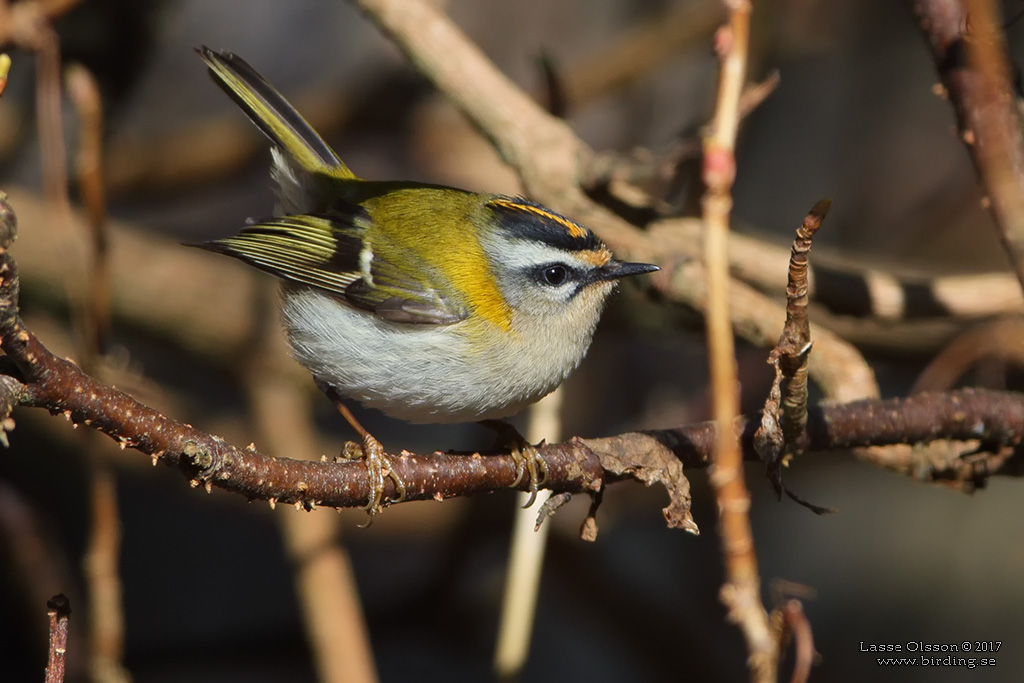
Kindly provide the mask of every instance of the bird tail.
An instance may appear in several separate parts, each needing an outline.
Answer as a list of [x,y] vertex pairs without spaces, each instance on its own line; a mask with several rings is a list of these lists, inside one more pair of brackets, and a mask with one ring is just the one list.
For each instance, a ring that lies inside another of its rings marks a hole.
[[205,46],[196,50],[208,67],[212,78],[243,110],[252,121],[266,136],[304,171],[311,173],[322,173],[341,179],[357,179],[352,172],[301,115],[269,82],[244,60],[231,52],[217,52]]

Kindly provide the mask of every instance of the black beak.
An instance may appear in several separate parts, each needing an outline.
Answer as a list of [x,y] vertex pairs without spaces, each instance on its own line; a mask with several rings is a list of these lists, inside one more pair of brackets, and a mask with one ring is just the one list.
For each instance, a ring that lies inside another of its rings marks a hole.
[[595,279],[599,281],[609,281],[619,279],[624,277],[648,273],[660,270],[659,266],[651,264],[641,263],[623,262],[615,260],[611,260],[595,272]]

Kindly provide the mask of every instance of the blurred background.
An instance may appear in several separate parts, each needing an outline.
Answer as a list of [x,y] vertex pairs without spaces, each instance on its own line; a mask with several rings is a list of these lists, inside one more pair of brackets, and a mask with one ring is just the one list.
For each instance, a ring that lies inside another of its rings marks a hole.
[[[229,48],[253,64],[300,109],[358,175],[374,179],[415,179],[515,195],[518,181],[480,137],[355,8],[340,2],[249,0],[83,0],[55,21],[65,62],[87,65],[100,84],[104,110],[105,186],[108,198],[112,327],[93,371],[143,401],[197,427],[283,457],[331,457],[352,434],[283,349],[274,316],[275,284],[231,260],[178,245],[225,235],[272,211],[267,144],[208,77],[193,47]],[[361,511],[307,513],[189,487],[182,475],[37,410],[21,410],[0,461],[0,656],[6,681],[41,680],[46,654],[45,599],[61,590],[72,598],[71,680],[89,679],[89,626],[103,610],[89,588],[92,522],[116,499],[121,547],[116,563],[123,599],[123,666],[135,681],[307,681],[318,677],[299,577],[305,561],[339,542],[348,555],[380,680],[489,680],[514,504],[512,492],[461,500],[404,504],[388,509],[366,530]],[[812,203],[830,196],[835,205],[811,255],[913,277],[1007,270],[948,103],[934,93],[935,69],[906,4],[886,1],[782,0],[755,5],[750,78],[759,81],[778,70],[780,85],[746,120],[740,139],[734,216],[737,230],[786,244]],[[789,501],[777,502],[759,466],[748,466],[754,532],[767,604],[792,593],[803,600],[821,657],[814,680],[1018,680],[1024,668],[1024,518],[1019,513],[1020,483],[999,478],[973,497],[909,480],[838,453],[802,457],[785,474],[794,492],[839,512],[821,518]],[[597,543],[578,540],[588,501],[575,500],[554,517],[530,657],[522,680],[658,681],[746,679],[744,642],[717,599],[723,577],[713,494],[702,471],[690,472],[698,537],[663,528],[664,491],[620,483],[606,491]],[[516,3],[452,0],[443,5],[465,32],[523,89],[544,93],[544,62],[563,83],[567,119],[590,146],[632,158],[677,152],[679,170],[664,202],[684,214],[700,191],[696,160],[678,151],[698,143],[713,106],[718,72],[711,39],[724,14],[716,0],[524,0]],[[563,434],[590,437],[702,421],[710,416],[700,316],[627,288],[615,298],[583,367],[565,384]],[[75,301],[87,281],[86,222],[79,212],[70,231],[46,211],[35,110],[35,58],[15,49],[8,87],[0,103],[0,181],[19,215],[18,259],[26,322],[54,352],[84,361]],[[924,366],[959,330],[959,322],[908,332],[894,321],[864,347],[887,397],[907,393]],[[859,643],[958,642],[1002,640],[995,669],[969,673],[961,668],[881,669]],[[478,426],[411,426],[358,410],[358,419],[392,451],[489,448],[494,437]],[[744,412],[760,408],[771,380],[765,350],[739,346]],[[629,35],[658,58],[615,83],[607,79],[611,49]],[[1021,380],[1005,363],[992,360],[961,381],[1013,389]],[[64,102],[64,127],[72,166],[81,135],[73,106]],[[1023,25],[1013,21],[1005,32],[1018,57]],[[297,540],[309,523],[325,534],[312,546]]]

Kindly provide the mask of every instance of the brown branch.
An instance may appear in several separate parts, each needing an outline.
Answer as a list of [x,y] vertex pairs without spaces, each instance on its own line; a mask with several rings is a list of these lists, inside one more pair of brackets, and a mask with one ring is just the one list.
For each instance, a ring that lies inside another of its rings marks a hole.
[[580,107],[599,97],[619,89],[657,68],[681,50],[702,39],[719,24],[724,15],[720,2],[701,0],[697,2],[686,2],[671,7],[663,13],[642,22],[602,45],[598,53],[568,67],[564,75],[570,107]]
[[790,599],[781,610],[784,626],[788,632],[792,634],[795,645],[795,662],[794,669],[791,679],[791,683],[804,683],[809,679],[812,666],[814,662],[815,651],[811,626],[799,600]]
[[67,647],[69,616],[71,612],[69,600],[62,594],[58,594],[47,602],[47,613],[49,621],[49,638],[48,661],[45,672],[45,683],[62,683],[65,675],[65,663]]
[[[105,193],[103,179],[103,105],[98,85],[90,72],[83,65],[72,65],[65,73],[66,91],[77,113],[79,122],[79,146],[76,156],[75,178],[87,211],[89,232],[88,281],[75,317],[78,323],[80,357],[85,370],[96,373],[100,368],[110,329],[110,272]],[[88,457],[92,511],[92,526],[84,562],[91,600],[89,627],[91,642],[91,674],[98,680],[128,680],[122,664],[124,649],[124,627],[123,590],[119,571],[122,534],[115,476],[109,461],[100,454],[100,444],[89,434],[82,434],[82,450]]]
[[[131,447],[184,472],[196,485],[215,486],[255,499],[297,504],[308,509],[318,506],[351,507],[365,506],[368,483],[362,463],[303,462],[273,458],[251,450],[236,449],[218,438],[174,420],[95,380],[69,361],[54,357],[24,325],[17,313],[18,284],[16,266],[7,248],[16,234],[16,214],[5,201],[0,206],[0,343],[15,366],[0,375],[0,414],[5,429],[10,429],[9,410],[14,404],[41,407],[108,434],[123,447]],[[960,392],[906,399],[906,404],[874,401],[812,409],[809,414],[809,450],[819,450],[894,443],[916,443],[939,439],[981,439],[986,443],[1014,443],[1021,435],[1020,395]],[[689,515],[689,486],[677,464],[698,468],[707,466],[715,446],[714,429],[706,424],[686,428],[592,440],[577,439],[539,449],[546,463],[547,487],[557,492],[593,492],[608,482],[630,477],[649,483],[659,481],[668,486],[671,500],[665,514],[672,525],[697,531]],[[407,485],[407,500],[440,499],[508,488],[515,479],[516,467],[511,455],[402,455],[393,456],[393,465]],[[1014,474],[1005,448],[989,460],[967,462],[956,458],[929,468],[906,468],[907,463],[885,463],[920,477],[953,482],[975,482],[993,474]],[[756,423],[742,417],[737,423],[746,459],[757,459],[751,440]],[[933,429],[936,415],[954,408],[943,429]],[[1003,431],[987,432],[1001,424]],[[1017,422],[1004,422],[1013,414]]]
[[[739,402],[738,381],[729,303],[730,278],[727,249],[732,201],[731,193],[736,173],[735,146],[740,116],[739,105],[745,79],[749,42],[751,3],[747,0],[733,0],[725,4],[729,10],[729,24],[718,31],[716,41],[721,60],[721,74],[712,131],[704,146],[703,178],[706,188],[702,203],[705,227],[704,250],[708,281],[707,336],[714,417],[718,434],[727,435],[738,416]],[[742,456],[737,439],[719,438],[709,479],[714,487],[719,513],[719,525],[726,577],[720,596],[728,611],[729,619],[739,626],[746,639],[751,676],[754,681],[774,681],[777,673],[778,648],[771,635],[768,616],[761,599],[758,566],[749,516],[750,496],[743,477]]]
[[807,379],[808,362],[811,340],[808,312],[809,298],[808,275],[808,254],[811,248],[813,236],[821,226],[831,205],[831,200],[822,200],[813,207],[798,230],[793,244],[789,270],[789,285],[787,289],[787,311],[785,327],[779,342],[770,355],[770,361],[782,370],[782,429],[788,449],[794,454],[802,452],[804,444],[808,390]]
[[1017,318],[994,321],[968,329],[956,337],[929,362],[914,384],[911,393],[923,391],[940,391],[953,387],[970,368],[983,359],[993,357],[1024,367],[1024,320]]
[[[74,363],[53,357],[23,325],[12,308],[13,264],[4,250],[0,264],[0,342],[19,367],[20,386],[6,378],[0,385],[16,395],[18,404],[45,408],[107,434],[126,447],[131,447],[182,471],[197,485],[214,486],[256,499],[315,507],[360,507],[366,504],[368,483],[362,463],[308,462],[269,457],[255,451],[234,448],[218,438],[167,417],[84,374]],[[1024,433],[1024,394],[964,389],[943,394],[923,394],[903,399],[875,400],[810,407],[808,414],[808,452],[946,439],[1009,446],[1019,443]],[[715,448],[715,425],[704,423],[681,428],[628,434],[600,439],[576,439],[539,448],[546,464],[548,488],[560,492],[590,492],[603,483],[636,476],[650,483],[674,461],[689,469],[707,468]],[[515,478],[515,464],[510,455],[436,455],[394,455],[392,464],[406,483],[408,500],[441,499],[509,488]],[[906,462],[901,471],[926,481],[975,482],[996,474],[1016,475],[1015,459],[1003,448],[983,461],[955,458],[923,468]],[[757,416],[740,417],[734,426],[747,460],[759,460],[752,442],[759,421]],[[684,514],[689,492],[677,488],[669,512],[678,525],[687,528]]]
[[[318,505],[349,507],[365,505],[368,483],[362,463],[323,463],[271,458],[251,450],[241,451],[213,436],[176,421],[95,380],[69,361],[53,356],[24,325],[17,313],[17,268],[6,247],[13,239],[15,231],[14,213],[5,205],[0,213],[5,219],[0,227],[0,341],[23,383],[16,395],[18,404],[46,408],[52,413],[61,413],[74,423],[88,425],[114,438],[122,447],[132,447],[187,473],[195,485],[216,486],[254,498],[291,503],[310,509]],[[510,487],[517,476],[511,455],[466,457],[451,455],[409,456],[395,456],[396,468],[407,483],[407,500],[438,499]],[[597,456],[587,449],[564,447],[548,466],[548,482],[553,489],[582,492],[599,482],[602,474]]]
[[807,382],[808,358],[811,348],[810,324],[807,309],[809,301],[809,267],[808,256],[814,235],[821,225],[831,205],[831,200],[822,200],[813,207],[798,230],[793,244],[788,273],[786,322],[778,343],[770,353],[768,361],[774,368],[774,378],[762,415],[761,425],[755,437],[755,446],[767,466],[768,476],[780,498],[785,487],[782,482],[782,466],[787,459],[802,453],[806,444],[806,431],[808,386]]
[[565,123],[544,111],[536,102],[501,73],[465,35],[432,3],[421,0],[356,0],[356,4],[403,50],[411,63],[453,101],[489,138],[502,157],[520,172],[528,192],[536,196],[534,187],[576,195],[573,201],[582,201],[577,182],[581,161],[591,153]]
[[98,84],[92,74],[83,65],[73,65],[66,71],[65,80],[67,93],[77,112],[80,123],[80,143],[76,158],[76,176],[81,197],[86,208],[90,233],[91,261],[82,318],[86,341],[92,354],[103,354],[109,333],[111,314],[111,278],[109,256],[109,241],[107,225],[106,196],[103,180],[103,106]]
[[[858,313],[842,317],[818,315],[818,320],[850,341],[888,348],[933,350],[960,321],[1024,312],[1024,297],[1016,277],[1009,273],[997,272],[929,277],[892,270],[880,271],[866,261],[826,248],[817,253],[809,275],[810,296],[826,309]],[[772,239],[735,232],[730,234],[729,255],[731,272],[734,278],[772,296],[784,295],[787,283],[785,274],[790,253],[789,246]],[[651,239],[661,246],[661,252],[678,258],[698,258],[702,227],[699,220],[691,218],[674,218],[657,221],[648,228]],[[852,278],[860,279],[864,285],[853,288],[846,286]],[[936,332],[937,325],[943,322],[948,324]]]
[[1024,287],[1024,135],[1010,76],[1010,64],[994,3],[989,0],[912,0],[911,4],[930,48],[943,86],[954,108],[960,135],[985,186],[995,222],[1019,281]]

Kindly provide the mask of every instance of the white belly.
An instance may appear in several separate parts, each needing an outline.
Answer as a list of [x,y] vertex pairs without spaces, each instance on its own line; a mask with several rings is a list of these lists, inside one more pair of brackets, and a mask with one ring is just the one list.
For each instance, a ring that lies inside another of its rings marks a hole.
[[[461,422],[510,416],[555,389],[579,363],[590,344],[593,326],[570,335],[547,326],[517,334],[499,331],[485,322],[469,320],[449,325],[397,324],[340,303],[328,295],[312,290],[291,290],[284,299],[283,316],[294,355],[319,380],[336,388],[342,395],[409,422]],[[480,343],[480,334],[488,335],[488,343]]]

